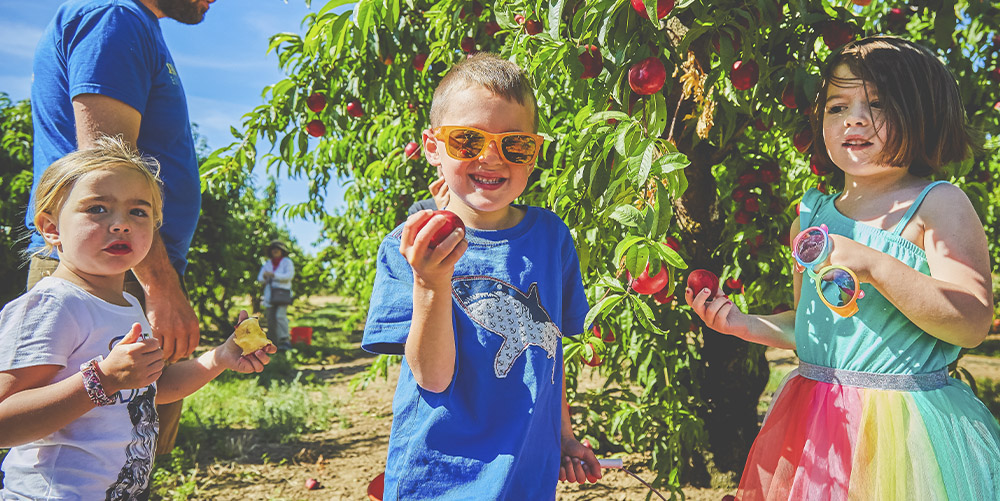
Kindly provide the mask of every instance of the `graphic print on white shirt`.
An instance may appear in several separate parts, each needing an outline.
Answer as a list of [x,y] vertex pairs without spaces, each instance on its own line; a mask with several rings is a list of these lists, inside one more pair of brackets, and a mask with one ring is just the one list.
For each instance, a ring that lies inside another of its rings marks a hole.
[[156,412],[155,401],[156,388],[151,385],[137,398],[132,399],[126,404],[133,427],[132,432],[132,439],[126,449],[126,462],[119,473],[117,480],[106,492],[106,500],[144,500],[149,498],[149,477],[152,469],[153,455],[158,433],[158,416]]
[[[505,378],[518,357],[530,346],[538,346],[545,350],[548,358],[554,358],[562,334],[542,305],[538,294],[537,283],[532,283],[526,294],[512,285],[489,276],[463,276],[452,279],[453,296],[472,320],[486,329],[502,337],[504,341],[495,358],[494,369],[496,377]],[[554,363],[552,380],[554,384]]]

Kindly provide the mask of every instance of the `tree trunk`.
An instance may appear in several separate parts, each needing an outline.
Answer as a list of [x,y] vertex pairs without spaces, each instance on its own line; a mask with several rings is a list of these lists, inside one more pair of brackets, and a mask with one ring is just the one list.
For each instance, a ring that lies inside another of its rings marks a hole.
[[[705,406],[701,414],[708,436],[708,453],[701,464],[707,469],[694,476],[713,477],[711,483],[716,485],[738,481],[751,446],[759,430],[757,409],[759,398],[768,380],[769,370],[762,347],[750,344],[736,337],[717,333],[702,326],[703,342],[701,353],[702,368],[695,372]],[[713,257],[714,252],[720,245],[725,221],[720,213],[716,182],[711,172],[712,166],[722,158],[723,154],[705,141],[690,149],[678,144],[692,163],[685,171],[689,185],[683,197],[675,202],[675,210],[685,246],[690,256],[689,269],[707,269],[719,275],[723,264],[719,257]]]

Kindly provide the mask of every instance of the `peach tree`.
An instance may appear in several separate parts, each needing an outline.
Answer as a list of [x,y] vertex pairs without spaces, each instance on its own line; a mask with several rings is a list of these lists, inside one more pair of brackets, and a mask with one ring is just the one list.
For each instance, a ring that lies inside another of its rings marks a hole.
[[[319,257],[330,264],[333,288],[365,305],[370,295],[376,250],[383,236],[404,220],[410,203],[424,197],[435,172],[410,145],[427,125],[432,90],[449,67],[473,51],[494,51],[525,67],[538,92],[541,133],[549,138],[522,202],[550,208],[572,229],[592,309],[588,318],[602,334],[564,340],[576,427],[604,454],[622,450],[644,453],[660,484],[675,487],[684,482],[709,483],[711,475],[738,476],[758,427],[758,400],[769,376],[764,348],[704,329],[672,292],[690,268],[714,271],[742,310],[767,314],[790,306],[792,299],[788,232],[799,197],[810,187],[837,190],[835,170],[812,157],[809,119],[823,61],[830,51],[853,39],[875,33],[898,33],[926,45],[944,59],[959,80],[971,121],[989,137],[988,148],[964,164],[950,166],[946,177],[966,189],[977,204],[991,238],[998,236],[994,211],[1000,105],[998,61],[1000,10],[986,2],[775,0],[658,0],[496,0],[362,0],[356,3],[334,0],[304,19],[302,34],[276,33],[271,44],[287,77],[264,89],[264,103],[245,115],[232,144],[213,153],[203,168],[207,183],[232,178],[254,165],[310,179],[310,198],[286,208],[287,214],[319,220],[328,244]],[[330,214],[323,209],[329,183],[347,184],[343,207]],[[573,391],[584,371],[595,371],[602,384],[598,391]],[[372,371],[384,370],[388,361],[381,357]]]
[[14,103],[6,93],[0,92],[0,240],[3,244],[0,248],[0,275],[7,278],[0,287],[0,304],[4,304],[21,294],[27,279],[27,270],[24,264],[24,251],[27,245],[24,235],[24,210],[28,203],[32,179],[32,127],[30,102],[26,99]]

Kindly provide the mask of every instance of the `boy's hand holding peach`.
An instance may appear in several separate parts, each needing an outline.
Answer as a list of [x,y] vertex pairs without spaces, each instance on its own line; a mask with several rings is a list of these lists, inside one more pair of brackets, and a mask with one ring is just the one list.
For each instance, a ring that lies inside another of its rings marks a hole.
[[142,338],[142,329],[140,323],[134,323],[131,329],[118,344],[114,346],[108,356],[98,364],[101,382],[106,394],[111,395],[119,391],[146,387],[156,381],[160,376],[164,367],[163,354],[159,341],[154,338]]
[[[438,213],[443,211],[434,211],[424,210],[411,215],[405,223],[401,237],[400,251],[413,268],[415,283],[419,283],[429,288],[450,288],[451,280],[455,264],[467,248],[464,226],[458,227],[454,220]],[[453,225],[452,231],[442,240],[436,242],[438,234],[441,230],[447,231],[448,225]]]

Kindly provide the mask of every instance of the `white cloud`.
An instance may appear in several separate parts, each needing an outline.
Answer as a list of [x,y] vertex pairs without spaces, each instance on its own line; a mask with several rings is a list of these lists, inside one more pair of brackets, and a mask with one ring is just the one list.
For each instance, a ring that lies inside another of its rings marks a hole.
[[177,66],[182,72],[188,68],[209,69],[213,71],[245,72],[274,71],[276,63],[265,58],[262,53],[259,58],[234,59],[230,58],[208,58],[173,52],[172,56]]
[[189,109],[190,120],[198,125],[200,133],[205,137],[209,145],[213,149],[223,146],[234,140],[229,127],[234,126],[239,129],[242,115],[250,111],[246,104],[194,96],[189,94],[187,98]]
[[[263,16],[248,12],[242,19],[242,26],[255,35],[254,38],[267,41],[272,36],[278,33],[285,32],[290,32],[302,34],[305,30],[300,25],[301,19],[296,23],[290,25],[288,18],[280,18],[269,16]],[[304,18],[309,11],[303,11],[300,16]]]

